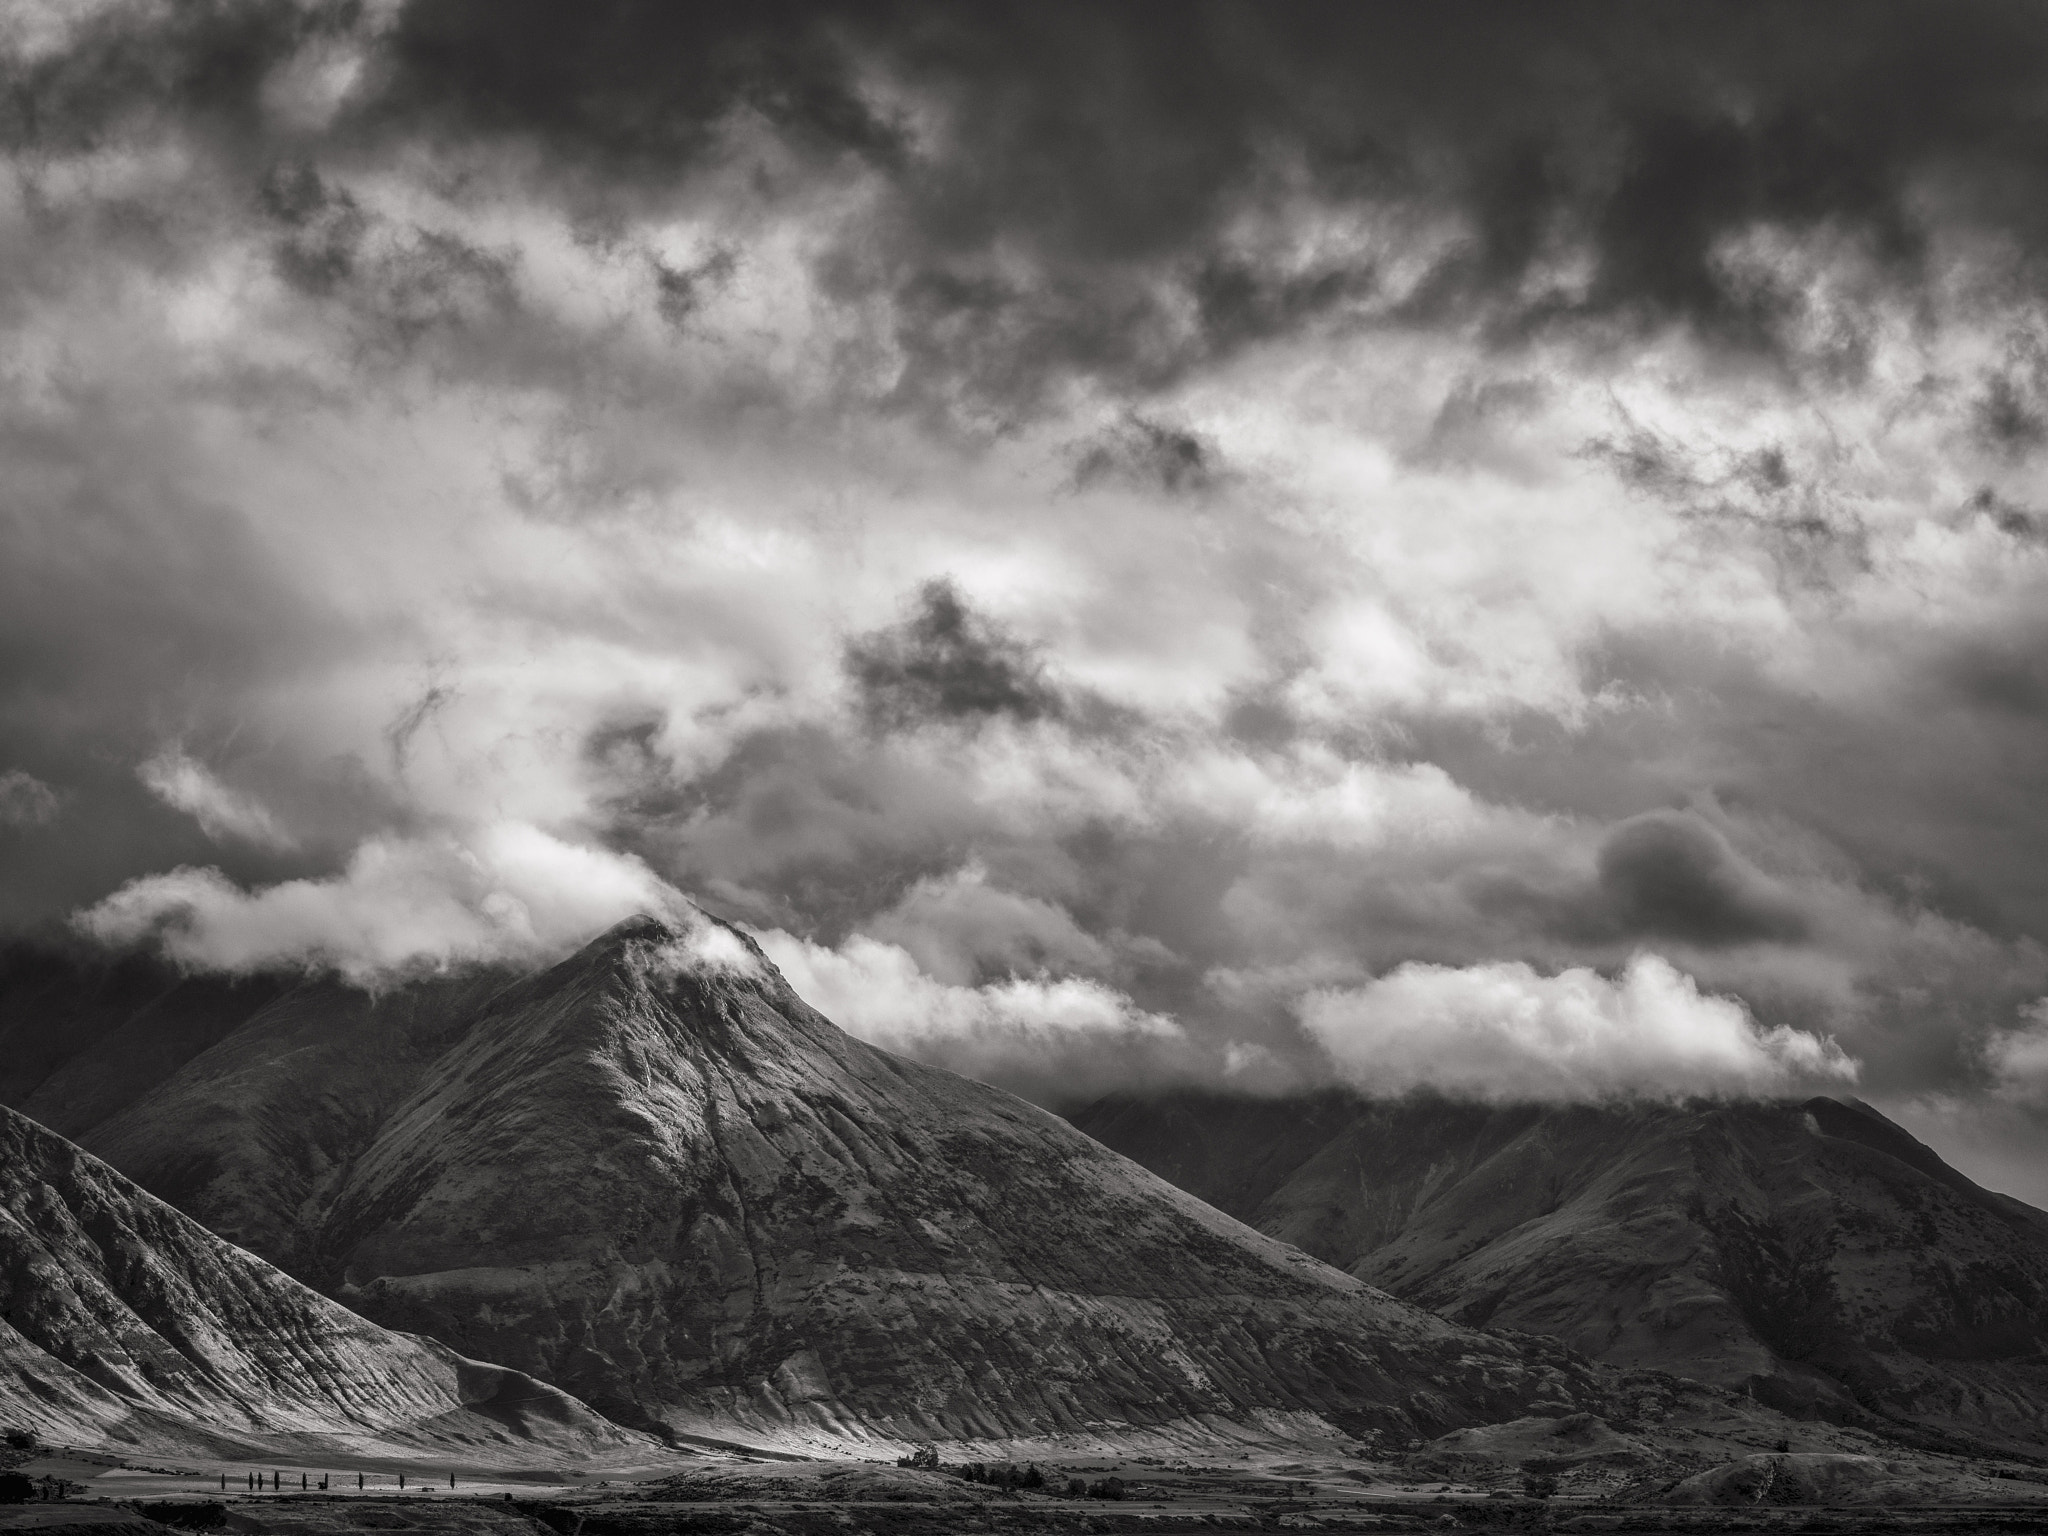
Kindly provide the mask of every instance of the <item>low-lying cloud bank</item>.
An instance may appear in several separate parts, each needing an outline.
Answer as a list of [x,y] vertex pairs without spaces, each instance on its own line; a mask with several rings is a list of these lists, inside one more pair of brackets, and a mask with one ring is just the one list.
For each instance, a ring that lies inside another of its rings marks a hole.
[[1373,1095],[1396,1096],[1419,1088],[1488,1101],[1590,1102],[1629,1097],[1669,1098],[1774,1096],[1802,1090],[1836,1090],[1856,1082],[1860,1067],[1832,1041],[1785,1026],[1761,1027],[1738,1000],[1701,994],[1694,981],[1658,956],[1643,953],[1612,980],[1581,967],[1546,976],[1521,962],[1471,966],[1405,965],[1361,988],[1319,990],[1300,1003],[1301,1022],[1325,1048],[1345,1081]]
[[1173,1020],[1145,1011],[1113,987],[1086,977],[1019,976],[973,987],[934,979],[903,947],[858,934],[834,949],[775,931],[758,935],[762,947],[802,998],[850,1033],[882,1048],[1004,1086],[1033,1098],[1069,1103],[1109,1091],[1188,1074],[1185,1031]]
[[109,944],[155,943],[168,957],[194,969],[241,973],[294,968],[335,972],[363,986],[384,983],[422,970],[483,963],[550,961],[610,924],[641,911],[674,912],[682,905],[672,890],[637,859],[565,841],[528,824],[502,823],[436,836],[378,838],[361,845],[335,877],[284,881],[255,889],[242,889],[217,869],[186,867],[132,881],[75,918],[81,929]]
[[[1853,1085],[1860,1066],[1831,1040],[1786,1026],[1761,1027],[1739,1000],[1702,994],[1694,980],[1657,955],[1640,954],[1612,980],[1584,967],[1545,976],[1526,964],[1404,965],[1362,986],[1306,990],[1293,1009],[1337,1078],[1373,1095],[1397,1096],[1418,1088],[1487,1101],[1586,1102],[1630,1097],[1767,1096]],[[294,968],[335,973],[363,986],[387,985],[424,971],[487,963],[544,964],[621,918],[650,910],[698,928],[693,906],[636,858],[566,841],[529,825],[499,823],[457,834],[366,842],[337,876],[242,889],[216,869],[187,867],[133,881],[75,918],[80,929],[112,945],[152,944],[189,968],[240,973]],[[878,926],[920,936],[907,917],[936,904],[945,944],[907,945],[857,931],[834,946],[771,929],[756,933],[763,950],[805,1000],[859,1039],[1059,1105],[1105,1092],[1200,1079],[1259,1086],[1245,1062],[1274,1063],[1268,1047],[1233,1040],[1203,1047],[1172,1017],[1144,1008],[1109,980],[1043,970],[975,983],[968,935],[994,911],[975,865],[948,881],[920,884]],[[2011,1093],[2038,1093],[2048,1056],[2039,1025],[1994,1046],[1994,1066]],[[1042,903],[1024,913],[1038,932],[1069,938]],[[1107,964],[1107,950],[1094,945],[1084,958]]]

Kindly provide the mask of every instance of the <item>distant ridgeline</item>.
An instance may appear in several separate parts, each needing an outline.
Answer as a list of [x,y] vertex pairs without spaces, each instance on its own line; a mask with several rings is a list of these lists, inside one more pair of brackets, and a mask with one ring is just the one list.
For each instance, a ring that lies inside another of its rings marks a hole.
[[1661,1369],[1744,1391],[1791,1414],[1922,1430],[2038,1450],[2048,1432],[2048,1214],[1977,1186],[1867,1104],[1823,1098],[1792,1104],[1494,1107],[1421,1099],[1382,1104],[1338,1092],[1264,1100],[1196,1093],[1107,1098],[1073,1117],[1089,1134],[1248,1223],[1394,1293],[1469,1325],[1542,1332],[1610,1365]]

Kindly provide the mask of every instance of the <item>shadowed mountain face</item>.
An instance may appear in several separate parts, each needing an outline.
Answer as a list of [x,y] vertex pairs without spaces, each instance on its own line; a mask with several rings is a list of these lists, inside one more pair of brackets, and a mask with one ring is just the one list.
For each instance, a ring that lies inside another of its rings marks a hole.
[[247,1447],[427,1449],[471,1459],[524,1459],[541,1449],[586,1455],[632,1451],[636,1441],[567,1396],[516,1372],[467,1360],[440,1344],[379,1328],[220,1239],[70,1143],[12,1110],[0,1109],[0,1420],[70,1444],[119,1440],[158,1449],[226,1452]]
[[[317,1018],[299,1018],[289,998],[259,1013],[85,1138],[209,1223],[241,1234],[366,1315],[532,1371],[623,1420],[698,1434],[743,1431],[794,1445],[867,1438],[973,1439],[1136,1430],[1206,1436],[1205,1418],[1321,1413],[1352,1429],[1409,1434],[1514,1416],[1537,1404],[1598,1402],[1595,1379],[1553,1346],[1472,1335],[1242,1226],[1018,1099],[855,1042],[801,1002],[750,943],[727,929],[706,930],[722,960],[653,919],[623,925],[558,967],[485,996],[447,996],[436,1019],[400,1029],[407,1063],[395,1082]],[[264,1159],[294,1172],[284,1186],[263,1184]]]
[[274,977],[243,980],[184,976],[165,963],[135,954],[114,959],[13,945],[0,951],[0,1101],[63,1135],[73,1136],[135,1102],[198,1054],[215,1045],[288,988]]
[[1662,1369],[1741,1389],[1793,1412],[1856,1419],[1870,1414],[1968,1435],[2039,1444],[2048,1422],[2048,1214],[1976,1186],[1867,1105],[1828,1099],[1778,1105],[1495,1107],[1416,1100],[1382,1104],[1333,1093],[1266,1101],[1193,1094],[1103,1100],[1074,1118],[1089,1134],[1253,1225],[1459,1322],[1546,1333],[1613,1365]]

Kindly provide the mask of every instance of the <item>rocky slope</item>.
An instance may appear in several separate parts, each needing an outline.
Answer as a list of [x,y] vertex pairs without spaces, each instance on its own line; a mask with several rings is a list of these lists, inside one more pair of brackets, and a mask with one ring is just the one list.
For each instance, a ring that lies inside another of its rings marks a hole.
[[1356,1275],[1468,1324],[1543,1332],[1613,1365],[1657,1368],[1740,1389],[1794,1413],[1911,1424],[1980,1441],[2038,1445],[2048,1434],[2048,1215],[1975,1185],[1869,1106],[1823,1098],[1796,1104],[1495,1107],[1415,1100],[1386,1104],[1333,1093],[1266,1101],[1193,1094],[1102,1101],[1074,1118],[1082,1129],[1219,1207]]
[[1600,1384],[1553,1346],[1505,1341],[1452,1326],[1235,1222],[1014,1097],[859,1044],[807,1007],[747,940],[721,927],[685,933],[647,919],[623,925],[554,969],[505,988],[445,996],[396,1031],[398,1071],[376,1070],[331,1001],[278,1000],[86,1134],[90,1145],[368,1316],[531,1371],[627,1423],[794,1446],[1080,1434],[1209,1437],[1322,1423],[1405,1436],[1601,1398]]
[[530,1459],[538,1450],[586,1456],[640,1452],[645,1447],[571,1398],[522,1374],[466,1359],[442,1345],[379,1328],[212,1234],[64,1139],[11,1110],[0,1109],[0,1422],[65,1443],[123,1442],[152,1449],[230,1452],[323,1446],[460,1456],[465,1460]]

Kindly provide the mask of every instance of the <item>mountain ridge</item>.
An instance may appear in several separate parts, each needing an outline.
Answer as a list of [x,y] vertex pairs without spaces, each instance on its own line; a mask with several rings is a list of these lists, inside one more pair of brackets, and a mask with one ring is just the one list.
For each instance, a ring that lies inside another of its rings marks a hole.
[[1975,1185],[1866,1104],[1819,1098],[1774,1104],[1477,1105],[1415,1099],[1391,1102],[1337,1091],[1266,1101],[1199,1093],[1108,1097],[1073,1116],[1082,1129],[1267,1231],[1460,1322],[1546,1333],[1611,1366],[1661,1369],[1748,1393],[1795,1414],[1894,1425],[2018,1446],[2048,1435],[2048,1215]]
[[220,1454],[325,1449],[521,1461],[535,1454],[644,1454],[647,1446],[569,1397],[519,1372],[464,1357],[439,1342],[382,1329],[213,1234],[70,1142],[11,1108],[0,1107],[0,1415],[49,1439],[76,1443],[121,1442],[152,1449]]

